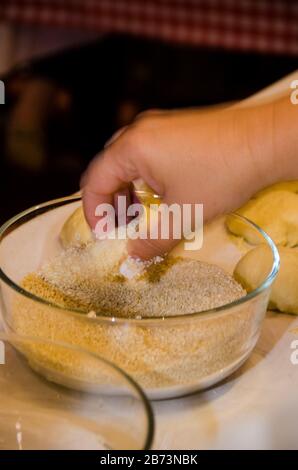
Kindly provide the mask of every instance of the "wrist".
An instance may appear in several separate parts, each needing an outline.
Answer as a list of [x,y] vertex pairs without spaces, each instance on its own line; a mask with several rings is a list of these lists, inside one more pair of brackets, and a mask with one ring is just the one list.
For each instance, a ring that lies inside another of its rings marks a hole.
[[246,123],[248,144],[251,150],[250,152],[252,160],[259,173],[258,184],[261,184],[261,188],[282,181],[294,179],[298,179],[298,161],[297,157],[298,143],[298,108],[293,105],[287,96],[266,104],[252,108],[244,112]]
[[268,103],[268,104],[240,110],[239,122],[242,126],[246,141],[248,164],[251,170],[252,185],[254,193],[283,179],[284,177],[284,165],[281,164],[280,154],[281,152],[280,145],[277,145],[276,114],[274,103]]
[[252,109],[232,108],[222,113],[219,125],[219,144],[224,164],[227,163],[229,172],[229,178],[230,196],[239,206],[246,202],[249,198],[264,187],[269,186],[272,182],[272,172],[270,169],[272,166],[272,157],[267,135],[270,130],[269,125],[264,127],[265,119],[263,110],[259,110],[258,113],[252,112]]

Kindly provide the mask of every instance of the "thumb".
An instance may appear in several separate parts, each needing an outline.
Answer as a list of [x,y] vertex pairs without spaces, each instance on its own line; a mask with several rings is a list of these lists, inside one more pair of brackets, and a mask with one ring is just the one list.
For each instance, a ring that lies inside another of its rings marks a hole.
[[[163,255],[171,251],[180,240],[180,238],[174,238],[174,224],[173,217],[168,216],[166,221],[162,216],[162,211],[156,209],[156,203],[155,205],[155,209],[150,208],[150,206],[146,206],[145,216],[140,220],[139,227],[139,233],[142,233],[142,236],[135,239],[129,239],[127,247],[128,254],[133,257],[148,260],[154,257]],[[168,224],[168,230],[163,230],[162,224]],[[163,207],[167,206],[166,201],[163,199],[162,203]]]

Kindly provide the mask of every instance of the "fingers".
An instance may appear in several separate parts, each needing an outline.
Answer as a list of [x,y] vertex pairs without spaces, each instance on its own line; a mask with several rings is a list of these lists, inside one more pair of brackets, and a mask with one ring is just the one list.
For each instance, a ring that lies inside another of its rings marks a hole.
[[104,148],[106,148],[116,141],[123,133],[127,130],[128,126],[124,126],[116,131],[109,140],[105,143]]
[[114,195],[118,192],[128,187],[130,182],[138,176],[136,169],[131,161],[129,154],[124,151],[119,157],[118,149],[112,145],[92,161],[83,177],[82,182],[83,206],[86,219],[91,228],[94,229],[97,222],[98,218],[95,214],[96,207],[100,204],[108,203],[114,206]]
[[[128,187],[121,191],[118,191],[114,196],[114,206],[116,214],[117,220],[117,226],[126,225],[132,218],[127,216],[127,213],[126,208],[130,206],[132,203],[133,196],[132,195],[132,188]],[[120,197],[124,198],[125,200],[125,204],[120,204]]]
[[[145,117],[149,117],[158,116],[164,114],[165,112],[164,110],[156,109],[152,109],[146,110],[141,112],[135,117],[134,122],[136,122]],[[125,131],[129,129],[131,127],[128,125],[126,125],[117,130],[107,141],[104,146],[105,149],[115,142],[119,137],[123,135]]]
[[[156,256],[161,256],[170,252],[180,240],[182,236],[182,219],[179,215],[175,220],[175,216],[169,209],[170,205],[166,195],[160,206],[151,207],[146,209],[147,211],[146,216],[141,218],[139,225],[139,233],[146,234],[146,238],[141,237],[136,239],[129,239],[127,248],[130,256],[147,260],[154,258]],[[175,209],[179,208],[178,204]]]
[[135,121],[136,121],[145,117],[148,117],[159,116],[166,113],[167,111],[156,108],[152,108],[141,112],[135,117]]
[[128,240],[128,254],[133,257],[142,259],[143,260],[149,260],[157,256],[161,256],[171,251],[180,240],[161,240],[163,239],[154,240],[149,238],[144,240],[145,239]]

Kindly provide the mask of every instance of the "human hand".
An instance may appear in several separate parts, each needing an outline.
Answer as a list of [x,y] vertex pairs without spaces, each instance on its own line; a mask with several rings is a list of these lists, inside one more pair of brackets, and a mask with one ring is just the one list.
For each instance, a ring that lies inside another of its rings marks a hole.
[[[219,215],[237,208],[259,189],[276,181],[278,177],[270,151],[270,146],[272,129],[266,123],[266,117],[270,111],[266,106],[258,108],[242,109],[233,107],[214,109],[207,111],[193,109],[178,111],[155,111],[143,113],[129,126],[114,135],[104,150],[93,160],[84,176],[82,185],[85,216],[90,226],[94,228],[96,224],[95,207],[102,203],[114,203],[114,196],[120,192],[126,192],[133,181],[140,178],[160,196],[164,204],[204,203],[204,221],[208,221]],[[145,259],[167,252],[176,244],[177,240],[148,239],[129,240],[128,249],[130,255]],[[260,122],[264,123],[260,137],[258,131]],[[268,165],[272,169],[268,173]]]

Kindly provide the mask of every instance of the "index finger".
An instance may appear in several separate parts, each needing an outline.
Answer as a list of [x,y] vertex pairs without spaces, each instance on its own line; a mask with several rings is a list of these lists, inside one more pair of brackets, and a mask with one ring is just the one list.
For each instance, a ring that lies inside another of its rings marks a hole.
[[83,206],[86,219],[91,228],[94,229],[98,219],[95,213],[97,206],[104,203],[113,204],[114,200],[114,193],[125,188],[136,178],[136,171],[132,165],[127,165],[126,159],[123,154],[120,159],[118,152],[116,154],[113,144],[91,162],[84,177],[82,190]]

